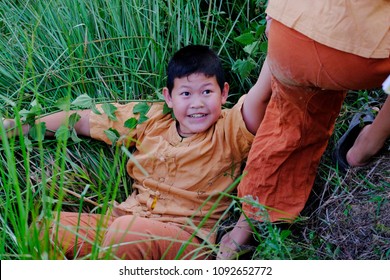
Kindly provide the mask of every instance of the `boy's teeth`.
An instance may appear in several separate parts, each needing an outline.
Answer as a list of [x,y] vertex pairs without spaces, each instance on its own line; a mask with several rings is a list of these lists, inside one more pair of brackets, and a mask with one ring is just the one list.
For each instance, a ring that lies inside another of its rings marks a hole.
[[190,117],[195,118],[202,117],[206,115],[204,114],[193,114],[191,115],[190,116]]

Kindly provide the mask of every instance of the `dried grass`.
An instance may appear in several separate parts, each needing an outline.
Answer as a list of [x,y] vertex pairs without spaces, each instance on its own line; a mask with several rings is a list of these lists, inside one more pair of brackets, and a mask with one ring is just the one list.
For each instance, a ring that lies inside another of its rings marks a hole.
[[[305,210],[307,214],[312,209],[307,227],[302,233],[307,242],[313,242],[313,238],[319,245],[317,254],[331,259],[360,260],[390,259],[390,155],[389,142],[381,152],[368,166],[350,169],[345,175],[340,175],[333,169],[329,169],[326,179],[320,177],[316,182],[314,195],[311,199],[311,203]],[[309,233],[315,233],[316,238],[308,237]]]

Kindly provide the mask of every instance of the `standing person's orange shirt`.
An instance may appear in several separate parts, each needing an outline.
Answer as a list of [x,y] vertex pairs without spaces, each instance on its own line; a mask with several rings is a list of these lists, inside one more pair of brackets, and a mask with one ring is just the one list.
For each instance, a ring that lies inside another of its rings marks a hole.
[[349,53],[368,58],[388,58],[390,53],[390,0],[286,0],[271,0],[267,7],[266,12],[270,17],[318,42],[330,47]]

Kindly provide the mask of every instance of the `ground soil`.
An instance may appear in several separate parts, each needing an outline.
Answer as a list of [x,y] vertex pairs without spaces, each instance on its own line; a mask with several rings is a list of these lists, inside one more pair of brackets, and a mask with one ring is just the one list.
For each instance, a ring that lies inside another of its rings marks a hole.
[[[327,170],[328,174],[322,174],[316,181],[312,196],[304,212],[308,218],[306,231],[315,234],[319,247],[318,255],[334,259],[390,259],[390,142],[388,141],[385,146],[369,165],[348,170],[346,174],[341,174],[333,168],[325,168],[332,165],[331,161],[322,163],[322,170]],[[306,236],[306,240],[313,241],[312,234],[310,239]]]

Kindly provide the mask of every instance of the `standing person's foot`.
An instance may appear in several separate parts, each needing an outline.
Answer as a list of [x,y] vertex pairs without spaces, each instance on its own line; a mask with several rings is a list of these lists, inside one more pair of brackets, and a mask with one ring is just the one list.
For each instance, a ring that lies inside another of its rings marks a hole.
[[[338,167],[338,171],[339,170],[344,173],[351,167],[347,160],[347,154],[350,149],[354,145],[355,141],[364,127],[370,124],[374,121],[374,117],[372,113],[368,111],[364,112],[355,114],[351,121],[348,129],[339,140],[333,153],[333,159]],[[366,164],[361,163],[353,166],[361,166]]]

